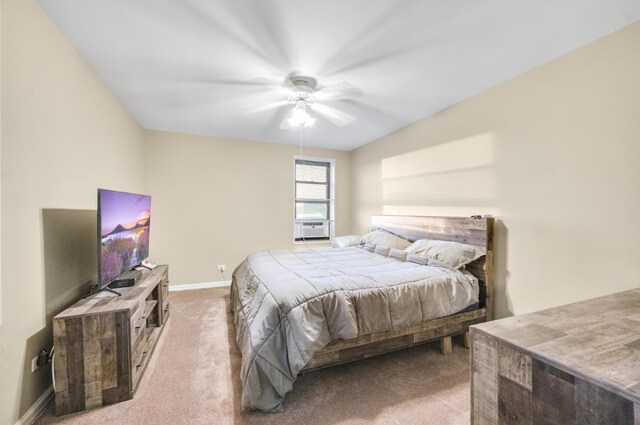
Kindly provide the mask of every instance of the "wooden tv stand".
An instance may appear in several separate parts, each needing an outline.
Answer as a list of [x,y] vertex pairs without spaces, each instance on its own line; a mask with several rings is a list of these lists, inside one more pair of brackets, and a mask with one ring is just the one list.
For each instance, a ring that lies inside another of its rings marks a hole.
[[144,271],[142,276],[133,287],[117,289],[121,296],[102,291],[81,300],[55,317],[53,322],[55,357],[55,393],[56,415],[62,415],[112,404],[132,398],[139,385],[142,376],[169,316],[168,265],[161,265],[150,271]]

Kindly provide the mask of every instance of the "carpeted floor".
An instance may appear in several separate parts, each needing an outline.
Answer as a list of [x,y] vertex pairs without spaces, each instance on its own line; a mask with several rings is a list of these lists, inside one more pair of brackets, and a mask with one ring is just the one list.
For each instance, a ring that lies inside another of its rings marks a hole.
[[56,418],[52,402],[38,424],[279,424],[404,424],[431,424],[435,425],[468,424],[470,403],[468,352],[459,340],[454,339],[454,353],[450,356],[440,356],[437,344],[428,344],[406,350],[302,375],[287,398],[284,413],[242,412],[240,408],[240,355],[235,342],[228,298],[228,288],[177,292],[171,294],[172,313],[134,399],[100,409]]

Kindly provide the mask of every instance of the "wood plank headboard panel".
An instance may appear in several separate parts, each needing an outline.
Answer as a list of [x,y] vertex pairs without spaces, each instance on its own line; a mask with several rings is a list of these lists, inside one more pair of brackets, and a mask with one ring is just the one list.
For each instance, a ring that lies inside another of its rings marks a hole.
[[448,217],[414,216],[374,215],[371,221],[371,230],[382,229],[412,241],[420,239],[432,239],[457,242],[476,246],[484,248],[486,255],[466,266],[467,270],[479,279],[481,286],[480,303],[487,308],[487,320],[491,320],[493,315],[493,240],[494,218],[490,217],[475,218],[471,217]]
[[492,241],[488,232],[489,221],[493,222],[493,218],[451,217],[409,216],[373,215],[371,229],[382,229],[414,241],[420,239],[432,239],[458,242],[485,248],[492,247]]

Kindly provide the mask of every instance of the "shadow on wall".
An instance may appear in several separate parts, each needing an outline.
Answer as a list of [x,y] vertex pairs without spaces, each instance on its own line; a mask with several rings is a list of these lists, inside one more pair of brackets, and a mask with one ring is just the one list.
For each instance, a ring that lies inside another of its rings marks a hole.
[[[27,340],[24,364],[23,376],[31,375],[31,358],[44,347],[51,348],[53,344],[52,319],[56,315],[80,299],[89,291],[91,285],[97,278],[97,210],[42,209],[44,275],[44,298],[45,327]],[[52,383],[50,365],[34,371],[38,375],[36,380],[23,379],[22,382],[33,382],[38,388],[23,385],[21,389],[20,415],[22,416],[30,407],[32,393],[43,393]]]
[[[383,204],[382,213],[386,215],[419,215],[467,216],[481,214],[500,215],[498,204],[498,183],[496,165],[496,138],[494,133],[488,132],[469,137],[439,144],[382,159],[380,166],[381,190]],[[508,230],[504,221],[496,219],[494,233],[494,254],[495,284],[494,289],[495,313],[498,318],[513,315],[507,295],[506,286],[509,274],[507,268],[507,242]]]
[[512,304],[507,294],[507,285],[510,275],[508,268],[508,237],[509,231],[503,220],[496,219],[494,227],[494,318],[501,318],[508,317],[513,315]]
[[53,316],[65,309],[80,299],[90,288],[91,284],[97,280],[97,210],[90,210],[43,209],[43,239],[44,253],[46,318],[47,328],[51,325]]

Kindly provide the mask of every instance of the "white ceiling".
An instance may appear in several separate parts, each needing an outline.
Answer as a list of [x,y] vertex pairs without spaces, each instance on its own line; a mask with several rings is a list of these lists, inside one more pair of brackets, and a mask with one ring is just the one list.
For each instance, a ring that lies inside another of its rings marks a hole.
[[357,117],[355,122],[341,129],[320,118],[308,133],[310,146],[350,150],[443,109],[624,26],[640,18],[639,0],[328,0],[322,1],[272,0],[38,0],[42,7],[144,128],[151,129],[282,143],[298,144],[300,133],[277,128],[284,112],[277,110],[249,114],[240,107],[254,101],[281,100],[255,83],[274,74],[283,79],[294,70],[317,78],[320,85],[345,80],[362,90],[363,96],[355,100],[338,100],[328,103]]

